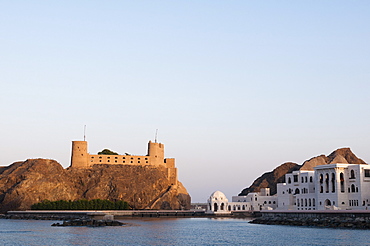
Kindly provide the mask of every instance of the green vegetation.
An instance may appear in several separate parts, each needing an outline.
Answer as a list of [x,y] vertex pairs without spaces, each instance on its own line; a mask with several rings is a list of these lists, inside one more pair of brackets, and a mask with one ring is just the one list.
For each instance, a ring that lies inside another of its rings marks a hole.
[[103,150],[99,152],[98,151],[98,155],[117,155],[119,154],[108,149],[105,149]]
[[95,199],[93,200],[86,200],[68,201],[64,200],[54,201],[45,200],[39,203],[33,204],[31,207],[32,210],[126,210],[130,209],[128,203],[124,201],[117,201],[113,202],[108,200]]

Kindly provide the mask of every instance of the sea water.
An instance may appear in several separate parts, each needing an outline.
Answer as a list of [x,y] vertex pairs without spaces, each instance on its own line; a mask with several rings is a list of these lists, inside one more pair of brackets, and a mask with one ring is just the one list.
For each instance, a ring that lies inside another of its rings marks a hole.
[[147,219],[131,219],[119,220],[128,224],[121,227],[50,227],[55,221],[25,220],[0,220],[0,245],[370,245],[370,231],[366,230],[337,229],[268,225],[249,224],[247,219],[226,218],[222,219],[200,218],[149,218]]

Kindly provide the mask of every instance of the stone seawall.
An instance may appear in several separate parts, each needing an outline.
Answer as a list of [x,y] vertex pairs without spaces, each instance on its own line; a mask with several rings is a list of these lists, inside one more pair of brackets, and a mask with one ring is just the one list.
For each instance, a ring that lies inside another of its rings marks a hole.
[[290,212],[282,211],[278,212],[276,211],[272,212],[261,212],[261,217],[259,217],[250,222],[256,224],[281,225],[306,226],[322,227],[341,228],[366,229],[370,229],[370,212],[364,211],[312,211],[308,212],[304,211],[288,211]]

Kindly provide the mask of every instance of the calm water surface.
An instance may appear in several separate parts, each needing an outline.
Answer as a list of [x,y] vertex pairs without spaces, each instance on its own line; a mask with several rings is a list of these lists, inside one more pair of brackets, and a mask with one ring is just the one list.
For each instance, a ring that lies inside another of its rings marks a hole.
[[12,220],[0,220],[0,245],[370,245],[370,231],[364,230],[332,229],[284,226],[248,224],[248,220],[240,219],[178,218],[172,219],[129,219],[120,221],[131,224],[130,226],[93,228],[85,227],[51,227],[52,221]]

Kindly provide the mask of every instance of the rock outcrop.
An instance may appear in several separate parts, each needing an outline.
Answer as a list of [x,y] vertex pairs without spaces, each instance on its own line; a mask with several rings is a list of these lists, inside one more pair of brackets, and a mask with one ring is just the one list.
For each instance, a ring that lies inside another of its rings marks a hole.
[[316,166],[336,163],[355,164],[366,164],[363,160],[359,158],[348,148],[341,148],[334,151],[328,156],[322,155],[317,156],[305,161],[302,165],[295,164],[290,162],[282,164],[271,172],[264,173],[263,175],[255,180],[250,187],[243,189],[239,196],[244,196],[251,192],[258,192],[262,188],[270,188],[270,194],[272,195],[276,194],[276,184],[279,183],[285,182],[285,174],[290,173],[294,171],[299,170],[313,171]]
[[57,200],[102,199],[127,201],[133,209],[174,209],[178,210],[190,208],[190,197],[185,188],[179,181],[177,185],[171,185],[166,176],[165,168],[148,166],[108,165],[95,165],[89,169],[81,169],[71,168],[65,169],[57,162],[53,160],[39,159],[31,159],[24,162],[17,162],[7,167],[3,167],[0,173],[0,212],[5,212],[11,210],[24,210],[29,209],[32,204],[46,200],[54,201]]
[[243,189],[239,196],[243,196],[246,195],[251,192],[255,192],[260,190],[260,188],[270,188],[270,194],[272,195],[276,193],[276,184],[278,183],[285,182],[285,174],[294,171],[298,170],[301,166],[295,163],[289,162],[288,162],[279,166],[273,170],[274,171],[264,173],[263,175],[255,180],[250,187]]

